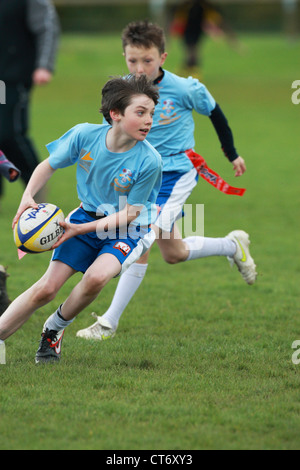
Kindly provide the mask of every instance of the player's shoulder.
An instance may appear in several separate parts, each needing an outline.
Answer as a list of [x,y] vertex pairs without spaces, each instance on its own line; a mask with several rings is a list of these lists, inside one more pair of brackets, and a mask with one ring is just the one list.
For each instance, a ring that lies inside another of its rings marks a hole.
[[147,140],[143,140],[145,141],[141,142],[142,145],[145,153],[145,156],[148,161],[149,164],[151,162],[148,160],[151,160],[152,164],[156,166],[161,166],[162,164],[162,159],[160,154]]
[[205,87],[203,83],[198,80],[200,79],[191,76],[185,77],[183,77],[172,72],[164,70],[165,74],[164,77],[171,87],[173,85],[179,88],[185,89],[189,89],[191,87],[196,86],[200,88]]
[[165,81],[162,88],[160,92],[161,96],[164,97],[169,95],[176,96],[181,102],[186,104],[188,102],[201,99],[202,100],[208,93],[206,86],[196,78],[191,77],[182,77],[166,70],[164,75]]
[[99,133],[103,131],[109,127],[109,125],[107,124],[95,124],[86,122],[84,123],[80,123],[74,126],[73,128],[76,132],[81,133],[92,133],[99,132]]
[[161,157],[159,153],[148,140],[145,139],[142,143],[142,144],[147,151],[149,153],[156,159],[160,159]]
[[108,124],[94,124],[86,122],[84,123],[80,123],[74,126],[69,132],[71,132],[74,138],[79,139],[79,141],[90,142],[99,139],[99,138],[103,133],[107,132],[107,128],[110,127]]

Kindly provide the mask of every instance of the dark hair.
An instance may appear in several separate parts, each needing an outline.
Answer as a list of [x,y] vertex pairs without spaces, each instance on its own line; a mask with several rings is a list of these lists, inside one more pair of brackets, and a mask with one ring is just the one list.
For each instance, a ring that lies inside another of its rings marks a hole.
[[112,122],[110,115],[110,111],[116,109],[124,115],[125,110],[131,103],[132,98],[137,95],[145,95],[152,99],[155,105],[158,103],[159,95],[158,88],[144,75],[139,76],[131,75],[123,77],[116,77],[109,80],[104,86],[102,90],[102,103],[100,111],[103,115],[107,122],[111,124]]
[[153,23],[146,21],[138,21],[129,23],[123,31],[122,36],[123,51],[127,45],[149,48],[156,46],[160,53],[161,54],[165,52],[165,37],[163,29],[159,26]]

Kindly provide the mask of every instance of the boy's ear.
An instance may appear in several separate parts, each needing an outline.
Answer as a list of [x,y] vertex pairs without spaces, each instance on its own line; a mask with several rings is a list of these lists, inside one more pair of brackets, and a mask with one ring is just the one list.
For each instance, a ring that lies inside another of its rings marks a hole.
[[161,61],[160,66],[164,66],[162,65],[164,64],[168,54],[167,52],[163,52],[165,53],[161,54]]
[[120,110],[115,109],[111,110],[110,111],[110,116],[112,120],[112,121],[117,122],[119,122],[120,118],[120,114],[122,114],[118,111]]

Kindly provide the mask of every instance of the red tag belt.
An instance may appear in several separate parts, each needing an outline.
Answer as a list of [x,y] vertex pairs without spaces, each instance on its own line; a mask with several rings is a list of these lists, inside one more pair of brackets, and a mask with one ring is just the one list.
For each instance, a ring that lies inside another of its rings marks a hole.
[[227,183],[215,172],[208,167],[206,162],[202,156],[196,153],[191,149],[184,152],[188,157],[192,163],[196,170],[199,175],[209,183],[222,192],[226,194],[233,195],[241,196],[245,193],[246,189],[242,188],[237,188],[232,186]]

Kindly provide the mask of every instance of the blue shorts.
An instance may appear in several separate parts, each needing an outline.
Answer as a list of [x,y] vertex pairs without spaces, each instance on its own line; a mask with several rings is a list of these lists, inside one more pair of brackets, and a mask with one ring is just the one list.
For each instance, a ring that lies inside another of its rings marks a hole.
[[[119,232],[117,228],[114,236],[110,238],[100,239],[95,231],[87,234],[74,237],[61,244],[61,245],[53,251],[52,261],[58,260],[66,264],[75,270],[84,273],[99,256],[105,253],[109,253],[115,256],[119,261],[122,267],[121,274],[143,254],[149,249],[154,240],[153,237],[153,231],[147,232],[143,238],[131,238],[127,235],[123,233],[124,238],[119,238]],[[68,221],[77,224],[87,223],[96,220],[85,212],[81,207],[69,214]]]
[[197,171],[193,168],[188,173],[180,173],[175,171],[171,172],[164,172],[163,174],[162,183],[156,202],[160,209],[160,211],[154,225],[158,226],[163,232],[171,232],[175,221],[179,219],[183,216],[183,207],[186,201],[192,192],[193,188],[197,185],[198,177]]

